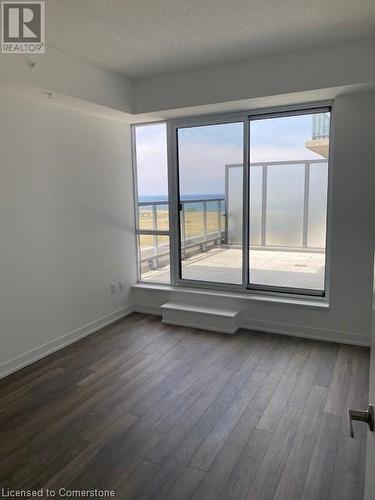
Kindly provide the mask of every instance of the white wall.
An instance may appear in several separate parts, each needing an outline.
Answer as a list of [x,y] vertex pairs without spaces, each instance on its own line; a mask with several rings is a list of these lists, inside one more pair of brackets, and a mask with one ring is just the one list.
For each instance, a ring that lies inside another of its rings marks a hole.
[[[1,322],[0,345],[0,375],[35,358],[124,313],[129,310],[129,287],[135,280],[135,267],[130,142],[129,125],[97,118],[44,103],[0,96],[0,314]],[[126,284],[126,292],[110,294],[110,282],[122,279]]]
[[241,325],[247,327],[307,336],[366,344],[370,343],[370,333],[372,298],[372,263],[375,240],[375,92],[365,92],[351,95],[344,95],[337,98],[334,107],[334,131],[332,145],[332,220],[330,266],[330,306],[329,310],[285,304],[277,304],[261,301],[253,301],[246,298],[229,298],[225,296],[214,297],[208,293],[201,294],[191,291],[151,291],[146,288],[134,288],[133,299],[136,309],[140,311],[158,312],[161,304],[171,299],[191,303],[227,307],[231,305],[241,308],[242,314]]
[[375,84],[375,39],[368,40],[344,43],[316,49],[302,50],[271,56],[264,56],[247,60],[194,70],[177,72],[153,77],[137,78],[133,83],[133,113],[153,112],[241,100],[260,98],[341,87]]
[[[118,75],[102,68],[53,48],[47,45],[45,54],[33,55],[18,55],[0,54],[0,87],[25,92],[40,92],[44,90],[70,97],[75,100],[84,101],[98,107],[106,107],[113,110],[117,110],[126,113],[132,112],[132,84],[126,77]],[[33,70],[29,63],[37,63]]]

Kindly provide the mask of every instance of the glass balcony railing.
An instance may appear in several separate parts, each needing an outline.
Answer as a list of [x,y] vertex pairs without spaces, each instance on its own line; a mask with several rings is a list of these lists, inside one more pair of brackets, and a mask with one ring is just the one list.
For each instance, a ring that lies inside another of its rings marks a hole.
[[[275,279],[297,286],[302,282],[305,288],[322,290],[324,286],[324,270],[328,169],[328,160],[305,160],[294,161],[250,163],[250,186],[249,194],[250,212],[249,229],[250,267],[254,278],[263,283],[273,285]],[[242,205],[238,204],[238,183],[242,178],[243,168],[242,164],[227,165],[227,183],[224,196],[195,195],[180,202],[180,223],[181,265],[186,279],[200,280],[209,278],[220,283],[223,278],[232,283],[242,283],[242,227],[238,222],[242,216]],[[169,219],[168,201],[150,201],[138,202],[139,226],[139,262],[142,281],[169,283],[170,278]]]
[[[250,226],[249,243],[252,248],[277,249],[281,250],[318,251],[324,252],[325,242],[326,207],[327,203],[328,162],[324,160],[301,160],[295,161],[256,163],[250,165]],[[243,215],[238,213],[242,208],[232,201],[237,192],[227,186],[227,197],[192,197],[188,200],[182,200],[180,206],[181,226],[181,256],[183,260],[215,248],[240,248],[242,239],[242,227],[235,223]],[[169,222],[168,201],[146,201],[138,203],[139,217],[139,226],[142,231],[140,243],[141,268],[157,269],[169,262],[169,237],[151,234],[157,230],[168,230]],[[231,176],[227,176],[229,185],[236,172],[238,178],[242,179],[242,165],[231,165]]]
[[[212,197],[185,200],[181,201],[181,218],[184,222],[181,226],[181,250],[184,258],[196,253],[206,252],[210,247],[224,245],[226,238],[226,228],[225,201],[224,197]],[[139,211],[139,227],[143,232],[140,243],[141,257],[141,268],[147,266],[151,269],[156,269],[165,264],[166,256],[169,260],[169,238],[164,236],[164,241],[162,236],[143,234],[148,231],[167,230],[169,226],[168,217],[168,201],[148,201],[138,203]]]

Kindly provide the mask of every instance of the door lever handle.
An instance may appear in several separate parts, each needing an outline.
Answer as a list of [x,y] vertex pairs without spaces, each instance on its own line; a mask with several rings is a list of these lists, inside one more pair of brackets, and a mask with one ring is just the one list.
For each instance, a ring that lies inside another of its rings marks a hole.
[[367,410],[361,411],[363,410],[349,409],[347,410],[348,414],[348,419],[350,434],[352,438],[354,437],[353,424],[353,420],[364,422],[368,424],[370,431],[374,431],[374,406],[370,403]]

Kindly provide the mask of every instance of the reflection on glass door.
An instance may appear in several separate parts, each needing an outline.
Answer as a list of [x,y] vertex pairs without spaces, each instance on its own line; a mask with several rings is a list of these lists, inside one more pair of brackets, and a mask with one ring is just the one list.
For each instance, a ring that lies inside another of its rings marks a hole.
[[177,129],[180,221],[180,277],[185,280],[234,284],[242,284],[242,268],[243,166],[243,122],[236,122],[201,126],[195,126]]
[[251,287],[304,291],[324,294],[328,170],[330,110],[325,110],[320,112],[257,118],[250,121],[250,164],[249,187],[249,281]]

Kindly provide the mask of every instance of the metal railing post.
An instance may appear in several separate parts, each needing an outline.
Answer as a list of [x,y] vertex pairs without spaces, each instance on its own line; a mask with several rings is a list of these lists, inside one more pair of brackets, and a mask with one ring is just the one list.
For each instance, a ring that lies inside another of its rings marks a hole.
[[204,250],[205,251],[207,252],[208,247],[207,244],[208,237],[207,218],[207,202],[205,201],[203,201],[203,229],[204,247],[203,246]]
[[[158,268],[159,266],[159,252],[158,237],[155,233],[155,235],[153,235],[153,251],[155,251],[155,257],[154,261],[155,263],[155,267]],[[152,204],[152,229],[157,232],[157,206],[156,204]]]
[[261,225],[261,245],[264,246],[266,245],[266,227],[267,219],[266,221],[267,213],[267,181],[268,167],[265,163],[262,167],[262,202]]
[[307,247],[308,239],[308,230],[309,208],[309,198],[310,176],[310,163],[306,162],[304,167],[305,171],[304,182],[304,196],[303,219],[303,239],[302,244],[305,249]]
[[217,202],[217,223],[218,233],[219,239],[220,237],[219,244],[221,245],[222,234],[221,233],[221,202],[219,199]]
[[182,202],[181,203],[180,221],[182,218],[181,229],[181,240],[182,244],[181,253],[181,259],[185,259],[186,238],[185,233],[185,225],[186,221],[185,216],[185,204],[186,203]]

